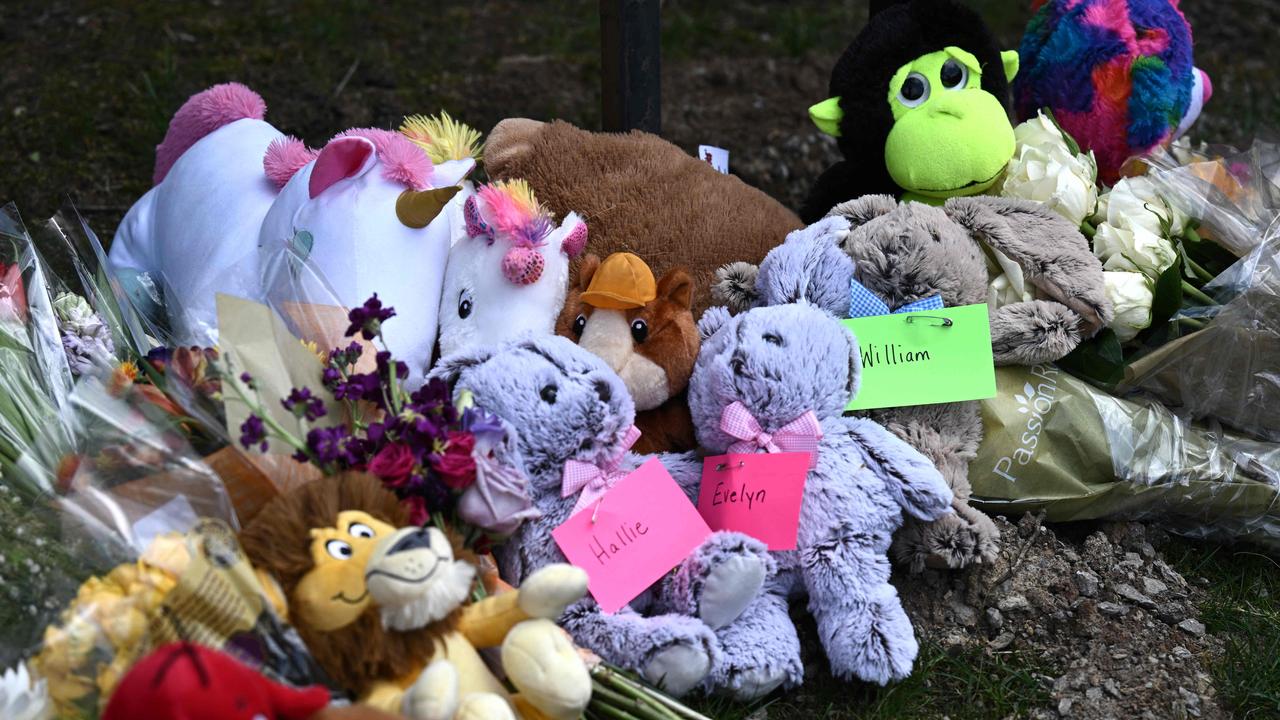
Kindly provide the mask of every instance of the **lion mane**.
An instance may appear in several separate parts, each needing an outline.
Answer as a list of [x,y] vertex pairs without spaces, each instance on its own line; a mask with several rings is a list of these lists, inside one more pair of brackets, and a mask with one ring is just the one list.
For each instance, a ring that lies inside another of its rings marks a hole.
[[[407,514],[395,495],[383,487],[378,478],[362,473],[346,473],[315,480],[270,501],[241,532],[240,538],[245,552],[255,567],[270,574],[279,583],[286,599],[291,602],[297,585],[313,568],[310,529],[332,526],[339,512],[355,509],[396,527],[409,526]],[[440,646],[442,636],[453,630],[457,614],[413,632],[388,631],[383,626],[378,607],[373,603],[352,623],[335,631],[319,632],[292,618],[303,641],[326,673],[342,687],[362,695],[372,683],[381,680],[398,680],[422,668]]]

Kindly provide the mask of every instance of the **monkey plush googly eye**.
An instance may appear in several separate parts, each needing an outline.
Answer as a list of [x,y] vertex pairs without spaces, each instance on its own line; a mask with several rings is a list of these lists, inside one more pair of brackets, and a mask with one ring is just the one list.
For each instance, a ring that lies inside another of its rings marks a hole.
[[967,86],[969,77],[969,70],[964,64],[954,59],[949,59],[942,66],[940,72],[940,79],[943,87],[950,90],[963,89]]
[[910,108],[918,107],[928,100],[930,93],[930,83],[925,76],[917,72],[912,72],[904,80],[897,94],[897,100],[904,106]]

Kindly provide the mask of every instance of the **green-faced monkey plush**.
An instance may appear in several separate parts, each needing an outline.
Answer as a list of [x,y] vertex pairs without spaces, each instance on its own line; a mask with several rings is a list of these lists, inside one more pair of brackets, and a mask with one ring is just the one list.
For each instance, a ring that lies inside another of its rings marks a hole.
[[814,223],[840,202],[870,194],[888,194],[936,204],[949,197],[980,194],[998,181],[1016,148],[1008,112],[1008,85],[1018,70],[1017,51],[1001,52],[984,22],[976,13],[952,0],[873,0],[869,23],[844,52],[832,71],[828,99],[809,108],[811,117],[822,131],[835,136],[845,159],[829,168],[812,188],[800,215],[805,222]]

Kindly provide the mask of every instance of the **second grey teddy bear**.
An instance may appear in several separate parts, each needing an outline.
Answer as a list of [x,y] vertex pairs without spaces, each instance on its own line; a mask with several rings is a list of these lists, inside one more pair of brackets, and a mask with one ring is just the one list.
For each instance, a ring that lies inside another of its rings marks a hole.
[[[1111,320],[1111,308],[1103,291],[1102,268],[1076,227],[1035,203],[991,197],[953,198],[942,207],[897,202],[888,196],[868,196],[837,205],[824,220],[789,235],[758,267],[738,262],[721,269],[715,295],[736,310],[808,300],[841,318],[848,315],[851,279],[855,279],[894,309],[937,293],[948,307],[992,301],[989,281],[992,274],[1023,275],[1030,299],[995,304],[989,312],[993,353],[996,364],[1031,364],[1058,360]],[[968,467],[983,436],[977,401],[876,410],[867,414],[931,458],[953,489],[955,512],[930,523],[909,521],[895,539],[894,556],[919,571],[927,564],[956,568],[994,557],[999,534],[991,520],[969,505]]]

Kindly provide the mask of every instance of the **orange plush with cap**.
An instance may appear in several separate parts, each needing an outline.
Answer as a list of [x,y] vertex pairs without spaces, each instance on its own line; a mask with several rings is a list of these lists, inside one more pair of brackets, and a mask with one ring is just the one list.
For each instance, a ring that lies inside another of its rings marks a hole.
[[635,423],[643,433],[633,449],[639,453],[692,450],[696,445],[685,392],[701,343],[692,314],[693,280],[683,268],[672,268],[659,281],[641,257],[623,252],[610,255],[603,262],[590,253],[582,259],[576,285],[571,288],[556,331],[605,360],[624,382],[634,400],[637,412]]

